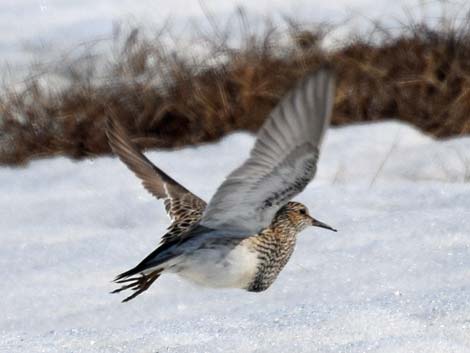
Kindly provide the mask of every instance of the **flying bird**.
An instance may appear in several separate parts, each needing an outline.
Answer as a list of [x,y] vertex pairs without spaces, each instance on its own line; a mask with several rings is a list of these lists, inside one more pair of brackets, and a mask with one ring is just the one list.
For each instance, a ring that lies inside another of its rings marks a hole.
[[330,69],[323,67],[303,79],[285,95],[271,113],[258,133],[257,139],[249,157],[243,164],[228,175],[208,204],[165,173],[144,156],[115,118],[109,118],[106,131],[111,148],[127,166],[132,171],[140,178],[144,187],[158,199],[162,199],[171,222],[158,247],[133,268],[118,275],[114,281],[122,286],[111,293],[117,293],[128,289],[134,292],[122,301],[129,301],[148,289],[159,276],[166,273],[174,273],[199,285],[216,288],[238,288],[254,292],[264,291],[272,284],[288,261],[294,250],[297,234],[310,225],[336,231],[332,227],[310,216],[306,206],[290,200],[302,191],[314,177],[319,156],[319,147],[330,120],[334,98],[334,74]]

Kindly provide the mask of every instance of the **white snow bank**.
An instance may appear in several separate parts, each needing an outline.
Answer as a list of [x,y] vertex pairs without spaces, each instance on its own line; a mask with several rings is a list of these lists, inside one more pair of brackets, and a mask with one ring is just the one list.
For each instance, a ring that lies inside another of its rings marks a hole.
[[341,183],[353,181],[368,184],[384,181],[425,181],[470,182],[470,138],[466,137],[437,142],[431,137],[423,135],[420,131],[411,126],[391,121],[376,124],[362,125],[353,125],[346,129],[339,129],[328,136],[328,143],[324,151],[320,169],[319,178],[330,182]]
[[[197,287],[174,276],[162,276],[147,293],[126,304],[119,303],[123,296],[107,294],[115,287],[110,281],[116,274],[134,265],[153,249],[168,224],[162,205],[143,189],[136,178],[116,158],[99,158],[93,161],[73,162],[63,157],[34,162],[26,169],[0,168],[0,290],[0,352],[291,352],[468,353],[470,345],[470,189],[469,185],[470,138],[437,142],[404,124],[389,122],[331,129],[323,149],[317,178],[298,199],[308,205],[314,216],[338,228],[338,234],[313,228],[302,232],[294,256],[269,291],[255,294],[237,290],[216,290]],[[162,168],[200,196],[208,199],[226,174],[246,157],[254,138],[245,134],[235,134],[216,144],[173,152],[153,152],[148,155]]]

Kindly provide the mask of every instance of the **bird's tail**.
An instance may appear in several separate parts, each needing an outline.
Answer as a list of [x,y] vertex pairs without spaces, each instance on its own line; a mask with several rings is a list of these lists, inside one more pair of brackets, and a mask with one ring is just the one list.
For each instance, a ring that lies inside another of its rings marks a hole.
[[[139,263],[138,265],[131,269],[118,275],[114,280],[115,283],[122,284],[121,287],[111,292],[112,293],[118,293],[129,288],[135,292],[131,295],[122,301],[126,302],[134,298],[147,290],[166,268],[173,265],[178,262],[178,258],[182,254],[182,250],[177,247],[184,242],[180,237],[163,243]],[[208,229],[201,226],[199,232],[203,232]],[[192,238],[188,237],[186,240]]]
[[114,282],[122,285],[121,287],[111,292],[112,293],[118,293],[124,290],[129,289],[133,291],[133,294],[125,298],[122,302],[127,302],[133,299],[148,289],[153,283],[161,275],[162,269],[155,270],[146,274],[137,272],[133,269],[132,269],[117,276],[114,280]]
[[118,293],[129,288],[135,292],[132,295],[124,299],[123,302],[126,302],[136,297],[148,289],[152,284],[161,274],[165,269],[168,262],[178,256],[175,252],[170,252],[162,255],[163,252],[176,243],[175,241],[171,242],[168,242],[161,245],[139,263],[138,265],[131,269],[118,275],[113,281],[114,282],[122,285],[121,287],[111,292],[112,293]]

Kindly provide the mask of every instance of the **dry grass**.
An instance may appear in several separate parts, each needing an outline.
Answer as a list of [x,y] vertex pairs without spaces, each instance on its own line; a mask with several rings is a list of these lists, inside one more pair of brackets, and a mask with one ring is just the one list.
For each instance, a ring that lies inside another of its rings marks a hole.
[[107,64],[105,78],[98,80],[92,64],[84,70],[77,64],[69,65],[65,86],[54,91],[41,86],[37,78],[31,80],[22,92],[9,91],[0,100],[0,164],[11,165],[23,164],[34,158],[58,154],[79,158],[110,152],[104,133],[104,121],[109,114],[114,114],[139,142],[144,147],[172,148],[213,141],[235,130],[256,131],[282,95],[300,77],[327,61],[336,67],[339,79],[333,123],[337,125],[354,122],[396,118],[406,121],[437,137],[445,137],[470,133],[470,30],[466,28],[451,28],[434,30],[422,23],[404,27],[401,35],[391,36],[384,32],[381,40],[370,41],[358,38],[333,50],[325,50],[321,45],[324,33],[318,29],[307,31],[292,24],[287,41],[284,34],[271,28],[260,35],[243,34],[241,48],[231,49],[225,36],[215,36],[208,43],[207,55],[194,59],[167,52],[161,41],[141,35],[138,30],[131,31],[122,45],[114,62]]

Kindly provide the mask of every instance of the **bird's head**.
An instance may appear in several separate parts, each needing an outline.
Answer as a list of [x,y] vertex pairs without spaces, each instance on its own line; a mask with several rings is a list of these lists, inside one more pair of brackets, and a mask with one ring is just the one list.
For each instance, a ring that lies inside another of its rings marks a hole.
[[309,215],[309,212],[306,206],[298,202],[289,202],[279,211],[286,215],[289,219],[296,227],[300,231],[310,226],[314,226],[324,228],[336,232],[337,230],[330,226],[316,219]]

